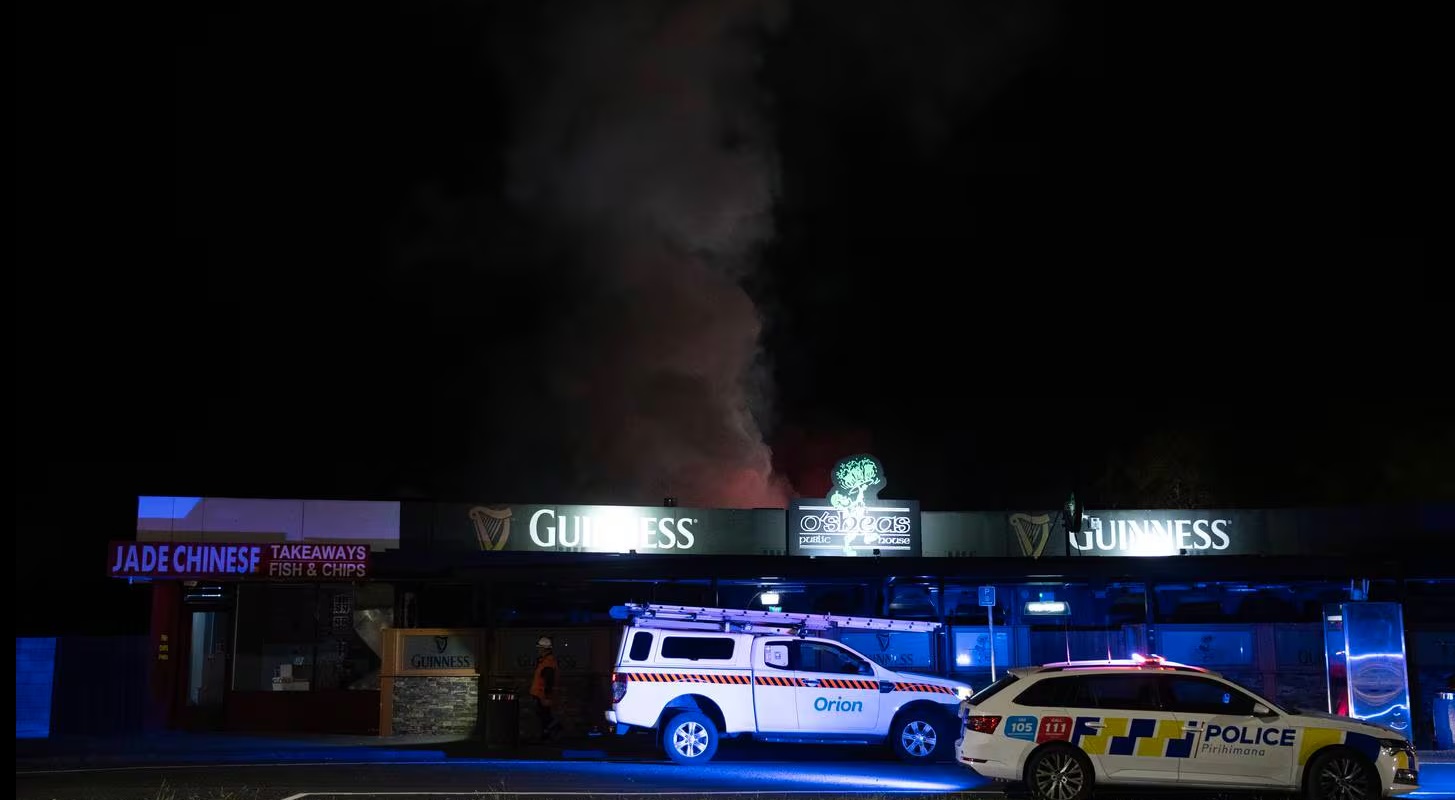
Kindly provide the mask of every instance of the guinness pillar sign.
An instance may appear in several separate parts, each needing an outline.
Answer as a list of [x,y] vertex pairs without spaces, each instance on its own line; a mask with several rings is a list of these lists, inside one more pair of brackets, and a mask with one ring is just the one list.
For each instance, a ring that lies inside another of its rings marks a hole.
[[921,556],[920,511],[918,501],[878,499],[878,493],[886,484],[885,474],[878,460],[870,455],[861,454],[842,459],[833,470],[833,487],[826,499],[793,499],[788,507],[788,555],[829,556]]

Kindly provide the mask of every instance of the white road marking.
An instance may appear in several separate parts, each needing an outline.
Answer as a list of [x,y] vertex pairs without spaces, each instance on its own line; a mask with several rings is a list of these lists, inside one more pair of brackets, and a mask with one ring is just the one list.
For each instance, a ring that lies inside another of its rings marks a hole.
[[[807,795],[814,796],[837,795],[874,795],[911,794],[922,795],[928,793],[921,789],[907,790],[853,790],[821,789],[817,790],[772,790],[651,792],[629,791],[619,792],[606,790],[588,791],[454,791],[364,792],[338,792],[320,791],[299,793],[286,797],[281,800],[302,800],[309,797],[353,796],[360,797],[449,796],[488,797],[661,797],[732,797],[774,795]],[[972,790],[950,794],[963,797],[1000,797],[1001,793],[976,792]]]
[[[492,762],[475,760],[435,761],[413,760],[409,761],[376,761],[354,762],[331,761],[321,762],[278,762],[140,765],[42,770],[16,771],[15,775],[46,775],[125,771],[169,770],[190,769],[215,769],[241,767],[276,767],[380,765],[403,766],[413,765],[430,766],[455,765],[487,763]],[[540,763],[558,763],[556,762],[536,762]]]

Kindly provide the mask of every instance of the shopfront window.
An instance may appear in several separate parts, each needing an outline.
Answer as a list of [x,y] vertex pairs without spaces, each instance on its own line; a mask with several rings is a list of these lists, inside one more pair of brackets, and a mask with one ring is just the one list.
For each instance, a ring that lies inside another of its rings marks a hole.
[[992,631],[986,626],[957,626],[954,630],[954,665],[957,670],[978,669],[990,669],[992,662],[992,651],[994,656],[994,664],[1002,669],[1012,666],[1011,655],[1011,639],[1009,631],[1002,629]]
[[[235,691],[300,691],[376,689],[379,663],[376,627],[386,625],[392,613],[392,595],[360,597],[353,585],[259,585],[242,585],[238,602],[237,651],[234,668],[233,687]],[[381,595],[376,587],[368,587],[369,595]]]

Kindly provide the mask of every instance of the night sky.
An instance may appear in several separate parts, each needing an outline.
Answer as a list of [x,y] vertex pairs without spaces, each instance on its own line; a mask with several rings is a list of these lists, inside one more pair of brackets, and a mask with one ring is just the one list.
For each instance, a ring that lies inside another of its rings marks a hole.
[[1056,506],[1074,488],[1090,507],[1314,505],[1454,499],[1448,276],[1426,265],[1432,114],[1420,48],[1405,41],[1416,20],[1370,18],[1342,3],[1307,10],[1077,2],[830,2],[768,4],[417,3],[99,6],[83,14],[37,5],[18,11],[14,296],[18,592],[71,571],[100,575],[105,540],[131,536],[136,493],[449,500],[777,505],[792,492],[822,494],[834,459],[868,449],[886,465],[886,495],[919,498],[927,510]]

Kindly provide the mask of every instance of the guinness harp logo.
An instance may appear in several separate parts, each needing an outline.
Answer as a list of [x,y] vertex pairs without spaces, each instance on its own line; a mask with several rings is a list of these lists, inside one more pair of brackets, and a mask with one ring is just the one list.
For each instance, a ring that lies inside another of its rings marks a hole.
[[477,506],[468,511],[475,528],[479,546],[482,551],[499,551],[504,549],[509,537],[511,519],[513,512],[511,508],[495,509]]
[[1039,558],[1043,551],[1049,538],[1050,526],[1050,516],[1046,514],[1033,516],[1022,513],[1017,513],[1010,516],[1010,523],[1016,534],[1023,555],[1034,558]]
[[447,636],[437,636],[439,635],[433,637],[437,652],[442,654],[448,649],[449,637]]
[[892,639],[892,635],[887,632],[876,632],[876,638],[881,652],[887,651]]

